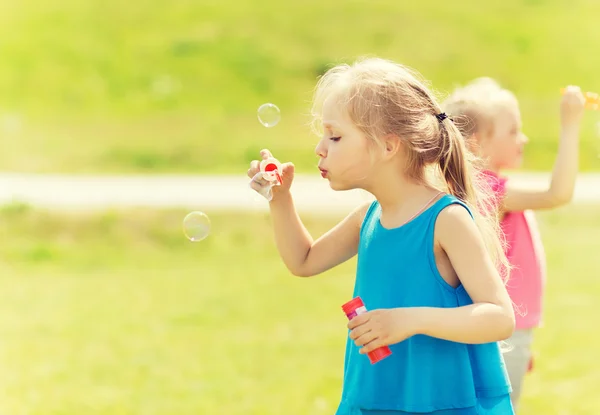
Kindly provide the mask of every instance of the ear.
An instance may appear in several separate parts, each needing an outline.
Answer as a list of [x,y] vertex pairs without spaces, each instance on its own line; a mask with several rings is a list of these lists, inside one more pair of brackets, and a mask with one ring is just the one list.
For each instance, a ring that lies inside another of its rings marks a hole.
[[400,150],[402,146],[402,142],[398,136],[393,134],[389,134],[383,137],[384,145],[384,156],[386,159],[390,159],[394,157]]

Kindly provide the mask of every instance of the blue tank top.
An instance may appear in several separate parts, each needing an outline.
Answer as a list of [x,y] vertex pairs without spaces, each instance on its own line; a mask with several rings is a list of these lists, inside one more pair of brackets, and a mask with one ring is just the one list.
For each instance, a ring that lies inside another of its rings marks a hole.
[[[359,349],[349,337],[346,346],[342,399],[337,415],[344,415],[370,413],[362,410],[395,411],[399,413],[441,413],[480,414],[507,414],[506,408],[511,408],[508,395],[511,390],[499,344],[495,342],[475,345],[452,342],[423,335],[416,335],[391,346],[392,355],[371,366],[367,355],[359,354]],[[434,253],[434,226],[439,213],[450,204],[458,204],[470,209],[452,195],[445,195],[413,220],[398,228],[386,229],[380,223],[381,209],[377,200],[370,206],[361,227],[354,295],[362,298],[367,309],[428,306],[433,307],[457,307],[473,303],[462,285],[455,288],[446,283],[437,269]],[[487,399],[503,398],[503,411],[474,411]]]

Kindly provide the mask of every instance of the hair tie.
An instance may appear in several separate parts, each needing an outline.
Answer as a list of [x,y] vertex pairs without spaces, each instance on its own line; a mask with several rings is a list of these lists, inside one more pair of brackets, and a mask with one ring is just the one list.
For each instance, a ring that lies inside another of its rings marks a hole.
[[447,114],[443,112],[435,115],[438,120],[440,123],[444,121],[444,120],[449,117],[446,115]]

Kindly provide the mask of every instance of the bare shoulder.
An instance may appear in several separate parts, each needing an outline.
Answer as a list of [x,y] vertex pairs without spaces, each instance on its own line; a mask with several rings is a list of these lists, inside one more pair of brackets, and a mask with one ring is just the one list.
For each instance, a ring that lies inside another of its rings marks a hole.
[[360,226],[361,225],[365,218],[368,211],[372,205],[374,201],[370,201],[362,204],[357,207],[352,211],[350,215],[354,217],[354,218]]
[[329,269],[349,259],[357,253],[360,237],[360,230],[366,214],[372,203],[366,203],[358,206],[352,211],[340,222],[334,227],[324,234],[313,243],[305,260],[302,269],[295,275],[304,276],[309,276],[316,275]]
[[459,204],[451,204],[443,209],[439,214],[435,226],[435,233],[437,238],[443,245],[445,241],[453,241],[458,238],[478,233],[478,229],[469,211],[463,206]]

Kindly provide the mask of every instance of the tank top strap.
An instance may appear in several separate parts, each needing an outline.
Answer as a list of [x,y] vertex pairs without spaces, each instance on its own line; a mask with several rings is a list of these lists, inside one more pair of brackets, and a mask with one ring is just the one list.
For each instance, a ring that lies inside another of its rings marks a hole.
[[464,207],[469,213],[473,218],[473,215],[469,207],[463,202],[454,196],[449,194],[446,194],[441,197],[425,212],[427,217],[423,218],[426,223],[427,235],[427,243],[432,246],[434,236],[435,226],[438,217],[442,210],[449,206],[453,204],[458,204]]
[[366,213],[361,225],[360,230],[360,235],[362,236],[365,229],[373,226],[373,221],[378,219],[377,210],[378,212],[379,205],[378,201],[374,200],[370,205]]
[[469,213],[472,218],[473,216],[471,209],[462,201],[456,197],[450,194],[445,194],[437,200],[427,211],[429,218],[430,224],[435,224],[438,214],[447,207],[453,204],[458,204],[464,207]]

